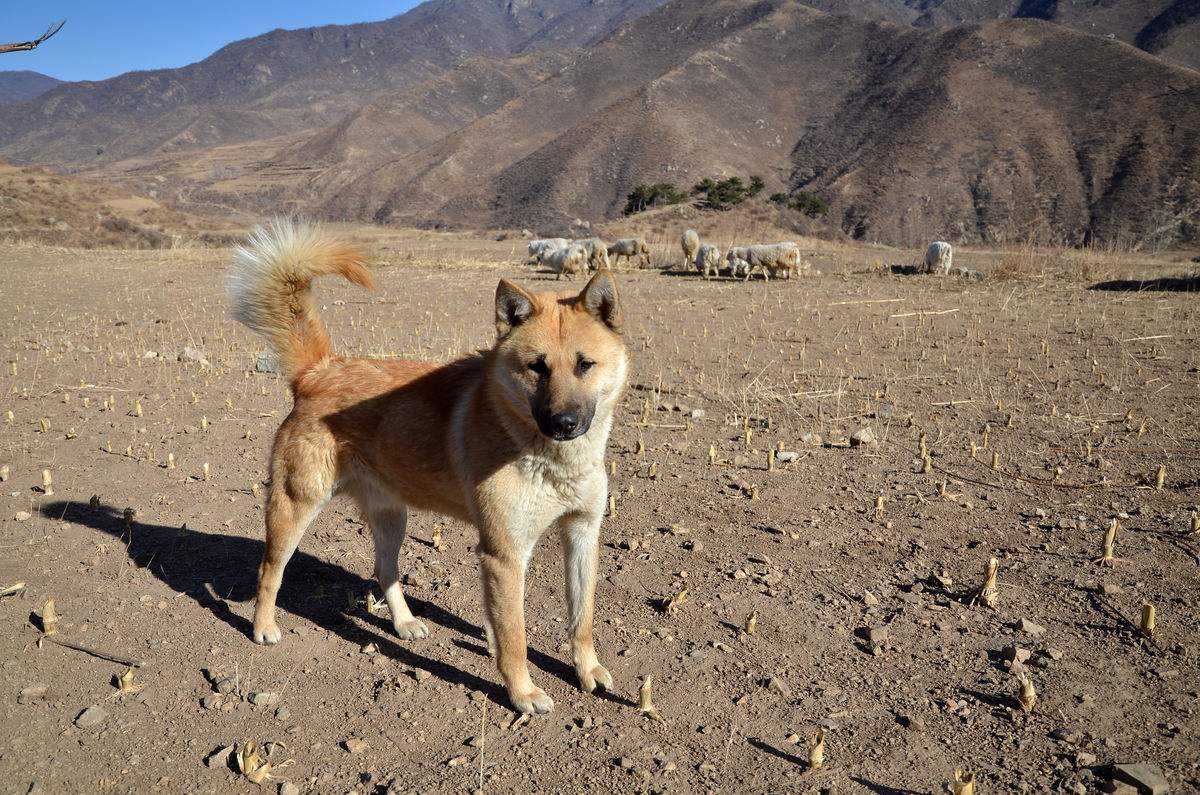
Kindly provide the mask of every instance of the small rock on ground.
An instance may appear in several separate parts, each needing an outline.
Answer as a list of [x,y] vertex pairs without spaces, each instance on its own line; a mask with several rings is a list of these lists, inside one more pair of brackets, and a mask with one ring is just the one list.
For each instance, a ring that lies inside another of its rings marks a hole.
[[1130,783],[1137,787],[1140,793],[1147,795],[1168,795],[1170,787],[1161,769],[1156,765],[1145,763],[1137,763],[1133,764],[1119,764],[1114,767],[1114,775],[1116,779]]
[[82,711],[76,718],[74,722],[79,728],[88,729],[96,727],[103,723],[108,718],[108,712],[98,705],[91,705]]

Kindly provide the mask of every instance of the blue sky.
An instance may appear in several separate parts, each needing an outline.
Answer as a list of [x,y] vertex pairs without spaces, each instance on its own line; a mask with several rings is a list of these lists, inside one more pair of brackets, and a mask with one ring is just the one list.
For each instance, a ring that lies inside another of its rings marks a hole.
[[67,19],[65,28],[35,51],[0,55],[0,70],[35,70],[63,80],[99,80],[129,71],[180,66],[200,60],[227,43],[279,28],[298,28],[329,24],[343,24],[384,19],[400,14],[418,4],[418,0],[344,0],[335,3],[312,0],[210,0],[201,3],[194,0],[129,0],[121,3],[110,0],[0,0],[0,41],[26,41],[40,36],[52,21]]

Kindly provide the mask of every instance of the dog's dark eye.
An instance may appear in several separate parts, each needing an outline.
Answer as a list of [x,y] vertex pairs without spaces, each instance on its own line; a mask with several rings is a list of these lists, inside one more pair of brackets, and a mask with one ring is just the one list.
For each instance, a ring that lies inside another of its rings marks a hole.
[[547,365],[544,357],[539,357],[528,364],[528,369],[541,376],[545,376],[549,374],[549,368]]
[[592,369],[595,365],[594,361],[587,359],[580,355],[577,360],[577,372],[581,375],[586,373]]

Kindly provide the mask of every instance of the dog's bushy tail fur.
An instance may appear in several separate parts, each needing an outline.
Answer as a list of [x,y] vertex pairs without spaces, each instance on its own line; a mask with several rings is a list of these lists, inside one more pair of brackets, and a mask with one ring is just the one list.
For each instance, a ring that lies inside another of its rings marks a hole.
[[274,347],[281,371],[295,387],[297,380],[310,368],[335,354],[324,324],[317,315],[311,292],[311,280],[322,275],[337,274],[358,285],[371,289],[374,281],[365,265],[366,257],[358,248],[326,233],[316,226],[284,219],[277,219],[254,229],[245,243],[235,247],[229,290],[234,318],[268,338]]

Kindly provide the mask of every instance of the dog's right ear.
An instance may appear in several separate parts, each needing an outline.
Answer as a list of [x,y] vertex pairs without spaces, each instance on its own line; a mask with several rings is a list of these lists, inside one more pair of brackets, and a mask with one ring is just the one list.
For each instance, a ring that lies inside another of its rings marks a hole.
[[495,299],[495,321],[498,338],[502,338],[530,317],[534,312],[534,301],[533,296],[522,288],[502,278],[497,287]]

